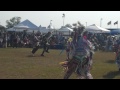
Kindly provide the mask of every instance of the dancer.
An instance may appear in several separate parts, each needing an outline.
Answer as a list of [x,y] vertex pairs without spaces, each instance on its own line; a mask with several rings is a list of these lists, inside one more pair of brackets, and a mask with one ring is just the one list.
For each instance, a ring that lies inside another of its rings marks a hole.
[[67,61],[60,63],[64,68],[65,66],[66,73],[65,71],[64,79],[68,79],[74,71],[79,77],[79,79],[85,78],[88,79],[93,79],[93,78],[90,72],[92,65],[92,60],[93,50],[92,46],[93,47],[91,43],[88,39],[87,36],[88,32],[84,29],[84,26],[79,23],[78,22],[79,26],[74,28],[74,32],[73,39],[71,43],[71,48],[69,49],[70,51],[68,52],[71,52],[71,49],[72,51],[71,55],[72,54],[71,56],[73,57],[68,61]]
[[50,46],[49,42],[52,35],[51,32],[48,32],[47,34],[43,36],[41,44],[43,48],[43,50],[41,56],[44,56],[44,52],[45,52],[49,53],[48,49],[49,51],[49,44]]
[[118,67],[119,72],[120,70],[120,46],[119,44],[118,49],[116,53],[116,63]]
[[34,43],[33,50],[30,52],[32,52],[32,56],[34,56],[34,55],[39,48],[40,44],[39,38],[35,35],[34,34],[33,43]]
[[69,51],[72,51],[71,45],[72,43],[72,38],[70,37],[67,42],[66,52],[67,58],[66,60],[69,61],[70,60],[70,56],[72,52]]

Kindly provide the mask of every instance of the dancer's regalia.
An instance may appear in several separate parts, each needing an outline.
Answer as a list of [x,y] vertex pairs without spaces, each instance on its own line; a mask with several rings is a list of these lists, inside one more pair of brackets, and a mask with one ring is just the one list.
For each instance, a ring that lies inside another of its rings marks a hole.
[[90,41],[88,40],[86,34],[87,36],[87,31],[85,31],[84,26],[83,26],[79,23],[78,22],[79,26],[76,28],[74,28],[74,32],[75,30],[72,41],[71,39],[68,40],[67,51],[67,59],[70,59],[64,62],[60,63],[64,68],[65,66],[66,73],[65,71],[64,79],[68,79],[71,75],[73,72],[77,73],[78,76],[79,74],[79,78],[93,79],[91,78],[93,78],[91,74],[90,75],[90,71],[92,64],[92,56],[93,52],[92,47],[93,47]]
[[49,48],[51,37],[53,36],[52,33],[53,32],[48,32],[45,36],[47,41],[46,46],[46,52],[49,53]]
[[118,67],[118,68],[120,72],[120,46],[119,44],[118,49],[116,53],[116,63]]
[[33,57],[34,55],[39,48],[40,44],[39,38],[38,37],[34,35],[34,44],[35,44],[32,50],[32,51]]
[[52,33],[50,32],[49,32],[44,36],[43,37],[41,44],[43,48],[43,50],[41,56],[44,56],[44,52],[45,52],[49,53],[48,49],[49,51],[49,44],[50,46],[49,42],[51,37],[52,37]]
[[70,57],[70,54],[72,54],[72,48],[71,50],[72,44],[72,38],[70,37],[67,42],[66,52],[67,58],[66,60],[69,61]]

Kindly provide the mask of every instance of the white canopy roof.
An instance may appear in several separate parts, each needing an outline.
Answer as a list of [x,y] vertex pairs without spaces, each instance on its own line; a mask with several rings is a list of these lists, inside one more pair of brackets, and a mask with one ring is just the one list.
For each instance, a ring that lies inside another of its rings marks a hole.
[[42,33],[47,33],[51,30],[46,28],[47,27],[39,27],[39,31]]
[[53,29],[55,28],[51,25],[50,25],[46,28],[49,29]]
[[66,27],[62,27],[57,31],[63,34],[64,35],[70,35],[71,33],[72,31],[73,33],[73,29]]
[[27,32],[33,32],[33,30],[37,32],[38,31],[38,27],[30,21],[28,20],[24,20],[24,21],[18,24],[12,28],[6,30],[9,31],[14,31],[18,32],[16,31],[20,32],[24,30],[27,30]]
[[68,31],[73,32],[73,29],[66,27],[62,27],[57,31],[64,32],[70,32]]
[[29,30],[38,30],[38,26],[37,26],[33,23],[27,19],[17,25],[18,26],[22,24],[22,25],[27,26],[31,29]]
[[29,29],[29,27],[25,25],[21,24],[19,24],[13,27],[16,29]]
[[11,28],[7,29],[7,31],[15,31],[15,29],[14,28]]
[[90,32],[97,33],[110,33],[110,30],[108,30],[99,26],[98,26],[94,24],[93,25],[87,26],[85,29]]

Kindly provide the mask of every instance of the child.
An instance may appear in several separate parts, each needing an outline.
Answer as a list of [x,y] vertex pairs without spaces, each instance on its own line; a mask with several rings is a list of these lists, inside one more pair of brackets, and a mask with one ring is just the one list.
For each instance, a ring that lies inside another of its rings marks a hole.
[[70,57],[71,50],[71,46],[72,38],[69,38],[67,42],[66,52],[67,58],[66,60],[69,61]]

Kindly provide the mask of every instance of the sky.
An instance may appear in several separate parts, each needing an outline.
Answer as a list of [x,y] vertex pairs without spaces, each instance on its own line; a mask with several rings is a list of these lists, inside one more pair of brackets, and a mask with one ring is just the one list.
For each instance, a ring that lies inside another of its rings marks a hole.
[[[118,28],[116,27],[120,28],[120,23],[119,25],[120,19],[120,11],[0,11],[0,25],[6,26],[6,20],[10,20],[13,17],[17,17],[15,16],[21,17],[21,22],[27,19],[29,20],[36,25],[38,26],[42,25],[40,26],[46,27],[50,24],[50,20],[52,24],[56,29],[61,27],[62,25],[63,27],[63,22],[64,20],[64,25],[69,24],[73,25],[72,24],[77,22],[78,21],[85,26],[89,26],[90,25],[95,24],[104,28]],[[110,20],[112,23],[111,25],[107,25],[107,24]],[[116,24],[115,26],[114,24],[117,20],[118,21],[118,25]],[[65,14],[65,18],[61,17],[64,15],[62,14]]]

